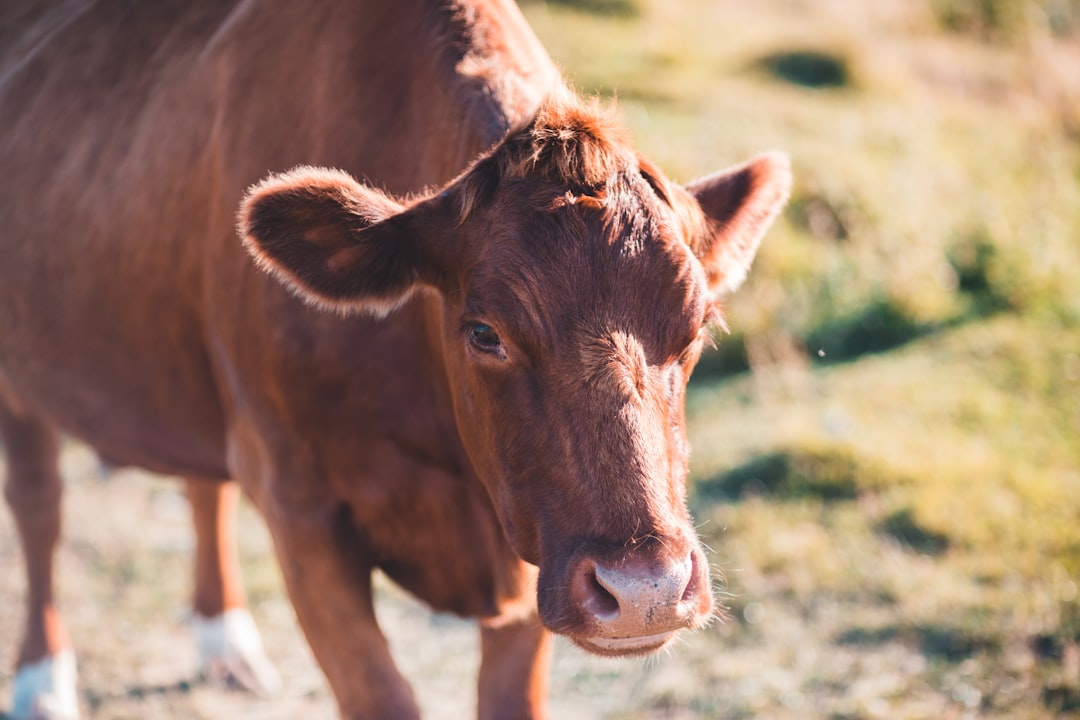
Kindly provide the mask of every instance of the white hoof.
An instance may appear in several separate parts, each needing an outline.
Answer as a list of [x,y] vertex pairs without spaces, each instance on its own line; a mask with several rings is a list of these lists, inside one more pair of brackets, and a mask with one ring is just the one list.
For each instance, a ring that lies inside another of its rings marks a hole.
[[74,653],[69,648],[38,662],[18,669],[13,682],[13,720],[77,720],[79,716],[76,687],[77,672]]
[[197,614],[193,616],[191,623],[198,647],[199,663],[198,671],[201,676],[229,687],[238,687],[262,695],[272,695],[280,691],[282,683],[279,675],[265,654],[260,636],[252,617],[247,609],[231,609],[213,618],[203,618]]

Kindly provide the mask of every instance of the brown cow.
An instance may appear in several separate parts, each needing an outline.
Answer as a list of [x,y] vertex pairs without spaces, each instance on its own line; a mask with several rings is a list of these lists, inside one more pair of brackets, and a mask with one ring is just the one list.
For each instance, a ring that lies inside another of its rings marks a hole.
[[[637,155],[605,112],[572,96],[510,0],[297,2],[284,0],[55,3],[15,0],[0,9],[0,408],[8,468],[6,491],[24,545],[29,584],[28,620],[18,662],[16,715],[76,713],[73,655],[52,598],[51,557],[59,536],[58,430],[83,439],[108,461],[186,477],[198,531],[195,608],[207,624],[244,610],[231,545],[235,479],[261,511],[271,532],[291,601],[346,718],[416,718],[413,694],[395,669],[373,615],[370,575],[376,567],[435,608],[481,619],[480,718],[542,717],[550,629],[599,654],[649,653],[714,614],[707,565],[685,507],[684,389],[722,295],[741,283],[763,233],[784,203],[790,180],[785,158],[771,154],[680,188]],[[256,687],[269,685],[249,616],[240,629],[216,630],[220,659]]]

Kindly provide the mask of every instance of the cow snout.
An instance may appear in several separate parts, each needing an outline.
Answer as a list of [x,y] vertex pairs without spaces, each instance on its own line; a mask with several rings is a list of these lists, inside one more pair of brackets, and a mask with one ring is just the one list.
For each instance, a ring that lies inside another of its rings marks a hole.
[[587,637],[577,639],[589,649],[602,654],[620,655],[648,653],[660,648],[680,629],[700,624],[702,610],[711,610],[711,600],[700,596],[709,591],[699,576],[699,562],[692,551],[675,559],[646,561],[641,559],[607,561],[592,557],[581,558],[572,571],[570,582],[571,601],[585,618],[592,631]]

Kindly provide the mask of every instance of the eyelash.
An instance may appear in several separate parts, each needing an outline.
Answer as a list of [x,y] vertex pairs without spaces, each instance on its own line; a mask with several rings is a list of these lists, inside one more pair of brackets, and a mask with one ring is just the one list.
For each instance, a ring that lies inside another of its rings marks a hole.
[[498,334],[490,325],[480,322],[469,322],[464,329],[470,346],[479,353],[496,356],[501,359],[505,357],[505,350]]

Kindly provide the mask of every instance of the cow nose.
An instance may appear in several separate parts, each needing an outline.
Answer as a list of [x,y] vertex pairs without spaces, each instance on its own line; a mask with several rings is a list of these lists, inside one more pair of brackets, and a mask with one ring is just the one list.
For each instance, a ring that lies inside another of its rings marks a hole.
[[580,559],[572,574],[570,586],[572,600],[591,622],[595,634],[590,642],[612,652],[632,652],[636,649],[648,649],[651,640],[653,645],[662,644],[672,632],[694,624],[695,609],[698,604],[695,560],[692,552],[676,560],[655,560],[651,562],[639,559],[610,562],[588,557]]

